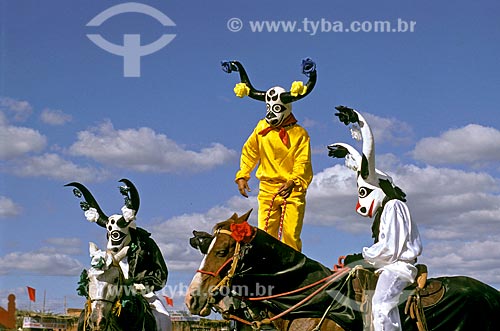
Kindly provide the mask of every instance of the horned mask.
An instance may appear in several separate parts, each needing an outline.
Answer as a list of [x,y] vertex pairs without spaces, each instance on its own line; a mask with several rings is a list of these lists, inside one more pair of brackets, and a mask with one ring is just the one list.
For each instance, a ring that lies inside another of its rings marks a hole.
[[345,163],[347,167],[357,172],[358,201],[356,207],[356,212],[361,215],[367,217],[373,217],[377,211],[383,204],[386,198],[405,201],[405,195],[398,187],[394,186],[392,178],[385,173],[375,168],[375,150],[373,134],[365,118],[357,110],[342,106],[335,107],[339,112],[335,114],[345,125],[354,124],[351,130],[353,137],[358,140],[362,138],[362,156],[353,146],[343,143],[335,143],[328,146],[329,152],[329,156],[337,158],[345,158]]
[[308,82],[304,85],[301,81],[297,81],[293,82],[290,91],[286,91],[283,87],[277,86],[272,87],[266,91],[262,91],[258,90],[253,87],[243,66],[239,61],[223,61],[221,64],[223,69],[226,73],[239,72],[241,82],[237,84],[234,89],[235,94],[240,97],[248,96],[253,99],[266,102],[266,114],[265,118],[269,125],[273,127],[280,127],[284,122],[292,113],[292,103],[303,98],[313,90],[317,80],[316,65],[310,58],[302,59],[302,73],[309,78]]
[[139,208],[140,202],[138,191],[132,182],[127,179],[122,179],[119,181],[125,184],[119,187],[120,192],[124,198],[125,203],[121,210],[121,214],[116,214],[109,216],[105,214],[89,190],[82,184],[77,182],[73,182],[65,185],[74,187],[73,192],[76,197],[81,199],[80,206],[83,211],[88,221],[97,223],[100,226],[106,228],[107,232],[107,249],[117,253],[124,247],[128,245],[131,241],[131,230],[136,228],[135,218]]

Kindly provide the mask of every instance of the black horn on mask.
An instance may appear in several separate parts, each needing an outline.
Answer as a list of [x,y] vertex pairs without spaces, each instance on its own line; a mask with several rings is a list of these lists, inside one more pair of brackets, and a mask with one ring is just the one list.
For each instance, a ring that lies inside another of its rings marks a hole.
[[296,96],[292,96],[290,92],[286,92],[281,95],[281,101],[285,104],[291,103],[299,100],[303,98],[309,94],[314,88],[316,84],[317,78],[316,64],[313,60],[309,58],[302,59],[302,73],[308,77],[309,77],[308,81],[305,85],[307,91],[303,94],[299,94]]
[[118,181],[121,182],[125,184],[125,186],[120,186],[120,192],[124,197],[125,201],[125,205],[129,208],[135,210],[135,211],[137,215],[138,209],[139,211],[140,201],[139,194],[137,189],[135,186],[130,180],[124,178]]
[[241,63],[237,61],[222,61],[221,64],[223,70],[227,73],[238,72],[240,76],[240,81],[248,86],[249,90],[250,90],[248,96],[256,100],[265,101],[265,97],[266,91],[261,91],[254,88],[250,81],[245,69]]
[[69,186],[74,187],[73,193],[78,199],[83,197],[84,201],[80,201],[80,205],[81,209],[85,211],[91,208],[95,208],[99,214],[99,218],[96,223],[100,226],[106,228],[106,224],[109,217],[104,213],[91,193],[83,184],[76,182],[72,182],[63,186]]

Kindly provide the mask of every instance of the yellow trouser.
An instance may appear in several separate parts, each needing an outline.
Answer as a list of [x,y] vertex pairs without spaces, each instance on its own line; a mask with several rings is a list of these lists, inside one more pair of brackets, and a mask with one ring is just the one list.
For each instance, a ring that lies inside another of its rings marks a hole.
[[[274,196],[282,184],[280,183],[272,184],[261,182],[258,197],[259,206],[258,219],[258,228],[265,230],[267,225],[267,232],[276,238],[278,238],[280,222],[284,209],[285,211],[283,221],[282,236],[281,241],[300,252],[302,248],[302,243],[300,238],[305,210],[306,203],[305,199],[306,191],[299,191],[294,189],[290,196],[286,200],[286,205],[283,207],[283,198],[278,195],[274,198],[274,202],[272,203]],[[271,207],[270,214],[268,213]]]

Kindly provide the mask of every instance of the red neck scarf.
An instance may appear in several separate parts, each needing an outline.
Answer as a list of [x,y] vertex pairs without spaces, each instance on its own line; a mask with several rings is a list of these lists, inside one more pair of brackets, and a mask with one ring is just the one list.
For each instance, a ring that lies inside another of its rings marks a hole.
[[285,146],[288,146],[289,142],[289,137],[285,127],[293,125],[297,123],[297,121],[292,113],[285,120],[282,124],[281,126],[277,127],[270,126],[258,132],[258,134],[264,136],[274,129],[279,130],[279,136]]

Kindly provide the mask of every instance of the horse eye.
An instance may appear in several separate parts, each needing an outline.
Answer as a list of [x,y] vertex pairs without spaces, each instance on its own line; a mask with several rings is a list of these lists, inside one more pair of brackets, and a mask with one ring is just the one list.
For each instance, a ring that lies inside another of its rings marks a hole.
[[228,251],[227,249],[224,249],[216,251],[216,256],[221,257],[225,257],[227,255]]

